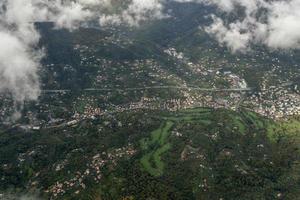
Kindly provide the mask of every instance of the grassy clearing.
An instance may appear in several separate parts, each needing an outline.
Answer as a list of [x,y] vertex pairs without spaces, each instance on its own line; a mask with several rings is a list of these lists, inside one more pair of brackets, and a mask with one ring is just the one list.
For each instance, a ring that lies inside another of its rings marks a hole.
[[153,160],[156,165],[157,169],[159,173],[160,176],[161,174],[162,176],[164,167],[164,163],[161,159],[162,154],[163,154],[168,151],[171,147],[171,145],[172,144],[168,143],[164,145],[160,148],[155,151],[153,155]]
[[152,156],[152,152],[151,152],[147,154],[146,154],[142,157],[140,161],[145,170],[152,175],[155,176],[159,175],[160,173],[159,174],[155,167],[154,168],[150,162]]
[[164,153],[171,149],[171,144],[167,142],[171,132],[171,129],[176,123],[184,121],[185,122],[195,122],[202,123],[205,125],[210,125],[213,121],[209,120],[211,109],[205,108],[198,108],[196,109],[189,109],[181,111],[172,116],[167,116],[162,118],[163,121],[161,126],[157,129],[152,132],[150,139],[143,138],[140,142],[141,148],[146,152],[140,161],[144,169],[149,173],[154,176],[162,176],[164,168],[165,165],[161,158]]
[[245,122],[243,120],[240,116],[232,116],[232,118],[234,126],[236,126],[238,129],[240,133],[245,134],[246,130]]
[[246,112],[244,112],[246,111],[242,112],[243,117],[244,117],[246,122],[253,124],[255,127],[259,129],[266,128],[266,127],[263,120],[256,114],[252,112],[248,112],[250,111]]
[[[224,111],[224,116],[220,118],[216,117],[212,109],[204,108],[198,108],[194,109],[188,109],[179,111],[170,115],[165,116],[161,118],[162,122],[160,127],[152,132],[150,138],[145,138],[140,141],[141,147],[145,153],[144,154],[140,161],[143,168],[149,173],[154,176],[159,176],[163,175],[165,164],[162,160],[162,155],[171,149],[171,144],[167,141],[170,136],[172,127],[184,123],[195,123],[203,125],[205,127],[217,124],[223,120],[227,121],[226,126],[228,128],[231,130],[235,127],[241,134],[245,134],[250,129],[260,129],[264,128],[268,123],[264,120],[254,113],[246,111],[242,111],[240,114],[236,113]],[[299,127],[294,125],[295,130]]]
[[[169,138],[170,130],[174,124],[174,122],[170,121],[165,121],[162,126],[155,130],[151,133],[151,140],[148,140],[144,139],[140,141],[141,146],[143,150],[147,152],[141,159],[141,163],[144,168],[147,171],[152,175],[155,176],[160,176],[163,174],[164,164],[162,160],[161,162],[161,158],[162,154],[169,150],[171,148],[171,144],[167,142],[168,136]],[[156,147],[152,150],[151,147]]]
[[300,144],[300,120],[298,119],[288,119],[290,120],[273,123],[269,123],[269,125],[267,129],[268,136],[270,140],[275,141],[278,136],[278,134],[283,134],[287,136],[293,137],[298,144]]
[[159,140],[160,145],[166,144],[165,143],[170,134],[170,131],[169,131],[172,127],[174,124],[173,122],[169,121],[167,121],[163,129],[162,130]]
[[213,110],[210,108],[197,108],[193,109],[189,109],[181,110],[180,113],[198,113],[196,114],[203,113],[209,113]]
[[176,115],[170,116],[163,118],[163,119],[172,121],[177,122],[181,121],[188,122],[201,122],[205,125],[209,125],[211,124],[211,120],[209,120],[211,116],[211,112],[212,110],[208,108],[198,108],[194,109],[190,109],[182,110],[176,113]]

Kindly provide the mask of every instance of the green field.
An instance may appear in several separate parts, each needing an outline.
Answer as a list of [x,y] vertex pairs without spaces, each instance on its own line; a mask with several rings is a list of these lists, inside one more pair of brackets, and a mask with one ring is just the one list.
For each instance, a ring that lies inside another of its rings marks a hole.
[[154,176],[162,176],[165,164],[162,160],[162,155],[172,148],[171,143],[168,142],[171,132],[172,127],[181,122],[196,122],[200,123],[204,125],[209,125],[212,123],[209,119],[211,109],[203,108],[197,108],[195,109],[191,109],[183,110],[178,112],[174,115],[165,116],[161,117],[163,122],[159,128],[151,132],[151,138],[145,138],[140,141],[141,147],[145,153],[142,157],[140,161],[144,169],[149,173]]
[[288,120],[275,123],[269,123],[269,125],[267,129],[268,136],[270,140],[274,142],[279,137],[277,136],[284,135],[293,138],[293,140],[299,144],[300,144],[300,122],[299,118],[292,118]]
[[197,108],[193,109],[180,110],[174,113],[170,113],[167,115],[162,115],[159,119],[162,121],[160,127],[151,132],[150,137],[141,139],[140,142],[140,146],[144,153],[140,160],[143,169],[147,171],[150,174],[157,177],[163,175],[165,164],[162,157],[166,153],[173,147],[169,141],[171,136],[171,132],[172,128],[189,123],[198,124],[205,128],[211,127],[211,130],[214,130],[218,124],[223,123],[225,129],[229,131],[236,130],[240,134],[244,135],[247,131],[251,130],[255,130],[266,129],[270,125],[269,121],[264,119],[256,114],[252,112],[245,111],[245,110],[238,113],[222,110],[216,111],[212,109],[206,108]]
[[174,124],[172,121],[165,121],[161,127],[155,130],[151,133],[151,140],[147,140],[145,139],[141,140],[141,147],[144,151],[148,152],[141,158],[141,163],[144,168],[152,175],[154,176],[158,176],[162,175],[164,167],[164,163],[161,159],[162,154],[169,150],[171,148],[171,144],[167,142],[170,132],[171,129]]

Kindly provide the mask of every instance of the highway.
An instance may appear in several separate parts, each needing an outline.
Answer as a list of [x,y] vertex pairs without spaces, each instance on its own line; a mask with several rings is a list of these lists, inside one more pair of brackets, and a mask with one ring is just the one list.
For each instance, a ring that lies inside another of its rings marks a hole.
[[[87,91],[85,92],[94,91],[112,92],[115,91],[119,92],[132,91],[139,91],[151,89],[158,89],[156,90],[163,89],[172,89],[185,90],[189,90],[213,92],[242,92],[251,91],[254,89],[250,88],[230,88],[226,89],[214,88],[204,88],[198,87],[178,86],[151,86],[147,87],[142,87],[122,88],[88,88],[80,90],[78,91]],[[41,92],[45,94],[50,93],[66,93],[74,91],[69,89],[65,89],[63,90],[42,90]]]

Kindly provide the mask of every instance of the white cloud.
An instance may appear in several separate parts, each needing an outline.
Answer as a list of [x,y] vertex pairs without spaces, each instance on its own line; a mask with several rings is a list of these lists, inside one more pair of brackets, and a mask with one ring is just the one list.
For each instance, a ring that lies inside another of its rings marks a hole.
[[292,48],[300,48],[300,0],[293,0],[291,1],[281,1],[275,2],[270,5],[270,13],[268,19],[268,36],[265,42],[268,46],[275,48],[281,48],[285,49]]
[[13,96],[17,101],[32,100],[36,99],[39,94],[39,88],[37,72],[38,66],[39,57],[37,52],[31,52],[27,45],[17,37],[10,34],[11,33],[0,32],[0,81],[1,79],[0,91],[10,91]]
[[126,24],[132,26],[136,26],[140,25],[141,22],[148,20],[160,19],[166,17],[166,16],[163,12],[163,4],[162,0],[132,0],[125,9],[118,13],[112,15],[110,14],[102,14],[99,21],[102,26],[109,25],[115,25]]
[[[89,10],[84,8],[84,6],[79,3],[76,3],[72,2],[68,4],[67,5],[67,6],[58,4],[56,7],[57,9],[57,13],[55,13],[51,16],[50,20],[56,22],[56,24],[58,28],[62,28],[73,29],[78,27],[82,21],[86,21],[93,17],[93,13]],[[91,3],[96,3],[94,2],[88,2]]]
[[[300,0],[279,0],[275,1],[265,0],[175,0],[181,2],[191,2],[214,5],[222,12],[229,14],[238,10],[236,9],[243,8],[245,11],[245,16],[241,18],[238,18],[233,21],[228,22],[228,19],[222,19],[215,16],[213,18],[213,24],[209,27],[206,28],[207,32],[213,34],[220,43],[225,44],[233,51],[245,51],[252,44],[263,44],[272,49],[300,49]],[[262,15],[259,11],[265,10]]]
[[214,23],[210,26],[205,28],[206,32],[213,34],[217,39],[220,43],[227,45],[231,50],[233,52],[241,51],[245,51],[248,49],[248,45],[250,38],[251,40],[251,36],[248,32],[242,33],[240,32],[241,28],[243,25],[243,23],[234,23],[229,25],[229,27],[226,27],[221,19],[219,18],[214,17]]
[[[0,69],[0,92],[4,92],[9,91],[15,100],[16,101],[32,100],[37,98],[39,91],[38,77],[37,72],[39,65],[39,61],[41,57],[41,52],[31,50],[39,40],[39,35],[35,29],[33,23],[34,17],[32,13],[36,13],[36,17],[40,17],[40,14],[42,14],[43,10],[38,10],[30,3],[20,0],[14,0],[12,1],[5,1],[6,10],[0,10]],[[20,12],[21,9],[24,12]]]

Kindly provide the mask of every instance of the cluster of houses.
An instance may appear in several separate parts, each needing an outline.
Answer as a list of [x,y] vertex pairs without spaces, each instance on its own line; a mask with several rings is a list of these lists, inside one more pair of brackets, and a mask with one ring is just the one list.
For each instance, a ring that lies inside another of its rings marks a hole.
[[53,185],[48,188],[45,192],[50,194],[53,200],[60,196],[65,194],[67,192],[74,192],[75,195],[79,193],[86,188],[86,183],[87,179],[94,181],[95,183],[99,183],[102,177],[102,168],[107,165],[116,166],[118,161],[119,160],[126,157],[130,157],[134,155],[136,151],[130,143],[129,145],[124,147],[115,149],[110,152],[105,152],[99,153],[93,156],[90,161],[86,165],[86,169],[82,171],[77,171],[74,175],[74,177],[70,179],[63,182],[57,182]]
[[292,116],[300,115],[300,96],[298,92],[295,92],[285,88],[281,87],[274,87],[268,90],[262,90],[262,91],[252,95],[245,103],[249,105],[254,111],[264,116],[275,119],[280,119]]

